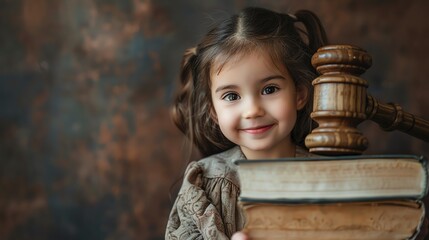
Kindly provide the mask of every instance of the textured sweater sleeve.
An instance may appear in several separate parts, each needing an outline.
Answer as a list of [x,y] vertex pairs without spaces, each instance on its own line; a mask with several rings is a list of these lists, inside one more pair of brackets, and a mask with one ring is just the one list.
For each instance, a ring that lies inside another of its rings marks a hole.
[[238,212],[237,198],[239,193],[239,188],[225,178],[217,177],[208,177],[204,176],[204,171],[199,162],[193,162],[189,164],[184,177],[183,183],[172,209],[168,220],[165,238],[168,239],[229,239],[234,232],[238,230],[236,225],[242,225],[243,220]]

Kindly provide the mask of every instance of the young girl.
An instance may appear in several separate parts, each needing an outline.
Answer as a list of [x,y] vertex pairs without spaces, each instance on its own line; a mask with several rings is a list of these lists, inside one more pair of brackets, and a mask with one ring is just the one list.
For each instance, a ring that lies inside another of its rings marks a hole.
[[247,8],[211,29],[199,44],[185,53],[181,74],[181,88],[175,103],[173,114],[176,125],[195,145],[205,158],[197,162],[191,162],[187,167],[182,185],[170,215],[166,231],[166,239],[228,239],[236,232],[243,228],[245,220],[238,203],[240,184],[233,161],[239,159],[264,159],[299,156],[309,156],[304,145],[304,139],[311,129],[311,121],[309,114],[312,109],[312,80],[318,76],[311,65],[311,58],[317,49],[327,42],[325,33],[317,17],[309,11],[298,11],[295,15],[283,14],[259,8]]

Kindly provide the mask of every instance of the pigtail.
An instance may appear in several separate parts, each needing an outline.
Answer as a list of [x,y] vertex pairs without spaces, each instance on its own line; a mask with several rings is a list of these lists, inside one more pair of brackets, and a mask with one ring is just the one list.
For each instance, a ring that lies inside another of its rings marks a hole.
[[210,114],[212,109],[209,85],[208,84],[208,68],[200,67],[202,61],[204,61],[204,57],[199,56],[196,48],[191,48],[186,50],[182,60],[180,75],[180,85],[171,113],[173,121],[182,133],[186,136],[189,141],[189,153],[192,154],[195,146],[203,157],[226,150],[234,146],[222,133],[218,125],[213,120]]
[[182,60],[180,75],[180,86],[178,90],[172,110],[171,114],[173,122],[186,137],[188,137],[191,142],[193,142],[192,127],[193,126],[192,121],[193,110],[191,103],[192,99],[193,83],[194,67],[195,69],[196,48],[191,48],[186,50]]
[[311,63],[312,56],[319,48],[328,44],[327,36],[319,18],[312,12],[307,10],[306,10],[299,10],[293,15],[288,15],[289,19],[295,23],[301,23],[305,29],[301,29],[295,25],[295,29],[299,35],[300,40],[299,47],[301,54],[297,54],[298,58],[297,57],[298,66],[293,63],[286,63],[285,65],[290,66],[290,71],[297,84],[307,89],[308,91],[308,98],[306,106],[298,112],[296,124],[292,132],[292,138],[295,143],[301,147],[305,147],[305,138],[317,124],[317,123],[312,120],[310,116],[313,109],[313,87],[311,83],[317,76],[318,74]]
[[314,54],[314,52],[315,52],[321,47],[328,44],[328,40],[326,34],[326,33],[319,19],[313,12],[306,10],[299,10],[299,11],[295,13],[296,18],[299,22],[303,23],[307,31],[308,42],[308,46]]

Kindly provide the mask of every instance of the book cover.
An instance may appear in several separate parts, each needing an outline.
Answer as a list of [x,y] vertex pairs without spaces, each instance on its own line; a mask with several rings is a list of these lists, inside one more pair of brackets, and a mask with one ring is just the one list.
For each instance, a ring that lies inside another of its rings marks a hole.
[[381,240],[410,239],[417,233],[425,213],[424,207],[420,202],[408,201],[383,201],[381,202],[356,202],[321,204],[265,204],[263,203],[243,204],[243,208],[246,216],[246,224],[243,230],[251,239],[261,240],[265,239],[322,240],[344,239],[353,240],[368,240],[373,239]]

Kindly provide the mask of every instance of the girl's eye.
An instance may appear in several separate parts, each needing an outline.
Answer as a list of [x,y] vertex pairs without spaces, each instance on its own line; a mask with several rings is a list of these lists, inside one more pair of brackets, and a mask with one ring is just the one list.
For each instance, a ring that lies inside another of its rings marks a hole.
[[275,86],[269,86],[265,87],[262,91],[263,96],[264,95],[269,94],[271,94],[279,90],[279,88]]
[[222,97],[223,100],[230,101],[235,101],[240,99],[240,96],[238,94],[234,93],[228,93],[223,96]]

